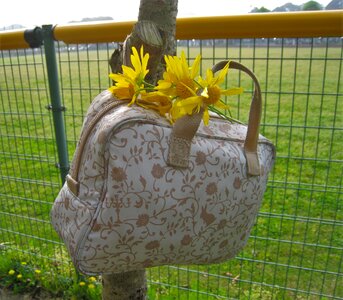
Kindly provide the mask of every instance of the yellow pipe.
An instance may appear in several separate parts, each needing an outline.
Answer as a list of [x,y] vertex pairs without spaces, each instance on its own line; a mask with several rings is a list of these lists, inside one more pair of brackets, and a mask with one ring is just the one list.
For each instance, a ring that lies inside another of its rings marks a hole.
[[178,19],[176,30],[176,37],[179,39],[194,39],[229,38],[264,38],[277,37],[281,38],[292,37],[316,37],[343,36],[343,11],[321,11],[317,12],[304,12],[282,13],[263,13],[231,16]]
[[62,25],[56,25],[54,29],[54,38],[57,40],[62,41],[68,44],[96,43],[118,41],[124,41],[127,35],[130,33],[135,22],[133,20],[128,22],[104,22],[92,24],[90,23],[86,24],[78,23],[74,24]]
[[[176,39],[197,39],[230,38],[291,37],[326,37],[333,36],[335,37],[343,35],[343,15],[341,10],[335,11],[302,12],[284,13],[269,13],[251,14],[232,16],[208,17],[182,18],[177,19],[176,30]],[[92,43],[118,41],[123,41],[131,31],[134,22],[123,22],[119,23],[111,22],[106,23],[67,25],[56,25],[54,32],[55,38],[66,43]]]
[[[280,37],[278,38],[293,37],[339,37],[343,36],[343,10],[334,10],[332,11],[296,12],[288,13],[267,13],[212,17],[181,18],[177,19],[176,30],[176,39],[182,39],[242,38]],[[122,42],[131,31],[135,21],[129,21],[127,22],[119,22],[85,23],[61,25],[56,25],[54,29],[54,36],[56,40],[71,44],[113,42]],[[28,48],[23,36],[23,30],[14,32],[0,32],[0,50],[9,49]]]
[[7,50],[16,49],[29,48],[29,46],[26,42],[24,38],[24,31],[26,30],[13,30],[9,31],[0,32],[0,50]]

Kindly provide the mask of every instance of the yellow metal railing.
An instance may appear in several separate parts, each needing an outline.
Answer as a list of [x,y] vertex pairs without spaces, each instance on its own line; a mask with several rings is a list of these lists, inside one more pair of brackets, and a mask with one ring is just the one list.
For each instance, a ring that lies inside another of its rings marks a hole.
[[20,49],[25,48],[29,48],[29,46],[27,42],[26,42],[24,38],[24,34],[25,30],[16,30],[14,31],[8,31],[0,32],[0,50]]
[[[233,16],[182,18],[177,19],[176,36],[177,39],[201,39],[224,38],[263,38],[278,37],[282,38],[287,37],[318,37],[343,36],[343,10],[334,10],[332,11],[298,12],[286,13],[272,13],[250,14]],[[93,24],[86,23],[59,25],[54,26],[54,39],[70,44],[92,43],[111,42],[119,42],[124,40],[131,31],[134,21],[128,22],[105,22]],[[12,49],[29,48],[29,44],[25,41],[24,34],[25,30],[12,31],[0,32],[0,50]]]

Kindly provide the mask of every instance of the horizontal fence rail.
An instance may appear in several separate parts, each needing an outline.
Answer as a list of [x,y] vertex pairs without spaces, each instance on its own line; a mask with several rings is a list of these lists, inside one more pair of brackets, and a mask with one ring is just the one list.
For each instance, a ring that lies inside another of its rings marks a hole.
[[[335,37],[343,35],[343,22],[342,11],[338,10],[336,11],[304,12],[282,13],[265,13],[233,16],[213,17],[181,18],[177,19],[176,30],[176,39],[211,39],[234,38],[272,38],[277,37],[281,38],[290,37]],[[119,42],[124,40],[131,31],[135,22],[104,22],[95,24],[88,24],[82,23],[78,24],[56,25],[54,29],[54,37],[56,41],[62,41],[69,44]],[[25,37],[25,30],[0,33],[0,50],[30,48],[30,42]]]
[[[343,175],[343,62],[342,11],[322,11],[317,12],[254,14],[238,16],[177,19],[177,51],[183,50],[191,61],[200,53],[202,57],[201,71],[221,60],[229,59],[239,61],[254,71],[260,81],[264,105],[260,132],[275,143],[277,156],[260,212],[247,246],[233,259],[220,265],[198,266],[171,266],[148,269],[149,299],[343,299],[343,191],[342,187]],[[67,161],[72,159],[84,117],[90,103],[97,94],[110,86],[108,61],[113,51],[131,30],[134,22],[107,22],[101,23],[71,24],[39,27],[27,30],[0,32],[0,255],[14,255],[18,261],[28,258],[44,262],[49,273],[53,269],[69,277],[75,273],[65,249],[50,225],[49,212],[61,185],[61,173],[66,171]],[[249,101],[253,92],[252,82],[232,70],[228,77],[227,85],[244,87],[245,93],[236,99],[227,99],[234,118],[247,122]],[[56,113],[64,126],[56,130]],[[58,95],[55,102],[51,94]],[[53,76],[55,83],[49,82]]]

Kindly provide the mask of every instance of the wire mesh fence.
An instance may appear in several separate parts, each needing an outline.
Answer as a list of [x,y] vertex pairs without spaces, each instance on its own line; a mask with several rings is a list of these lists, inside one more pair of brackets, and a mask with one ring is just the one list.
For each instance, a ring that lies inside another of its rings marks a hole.
[[[342,164],[343,116],[342,69],[343,42],[341,38],[258,38],[248,39],[178,40],[178,52],[183,50],[191,61],[199,52],[203,57],[202,70],[223,59],[237,60],[254,70],[260,81],[263,94],[264,104],[261,133],[273,141],[277,149],[277,160],[269,181],[262,207],[247,246],[235,259],[219,265],[201,266],[171,266],[148,269],[150,297],[164,299],[340,299],[343,295],[342,256],[343,244],[342,185],[343,171]],[[4,50],[0,52],[0,177],[0,245],[14,251],[18,256],[25,254],[61,266],[61,270],[72,270],[68,255],[51,226],[49,219],[49,211],[61,185],[45,61],[43,50],[39,48],[32,50]],[[66,44],[56,41],[55,46],[59,72],[59,81],[63,107],[69,157],[70,161],[78,139],[84,115],[92,99],[110,85],[108,60],[117,45],[112,43],[94,44]],[[234,100],[227,99],[233,116],[243,121],[247,120],[249,103],[252,92],[252,83],[245,77],[232,71],[227,80],[229,85],[239,85],[245,88],[244,95]]]

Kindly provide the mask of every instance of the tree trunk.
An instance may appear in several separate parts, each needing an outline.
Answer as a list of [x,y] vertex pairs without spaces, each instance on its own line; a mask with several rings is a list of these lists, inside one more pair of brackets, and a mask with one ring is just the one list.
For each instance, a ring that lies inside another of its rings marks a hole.
[[[113,73],[117,73],[121,71],[121,64],[130,65],[129,59],[132,45],[139,49],[143,44],[145,52],[149,52],[150,57],[148,66],[149,72],[145,80],[151,83],[155,83],[162,75],[164,68],[163,58],[164,54],[175,55],[176,53],[175,32],[178,0],[141,0],[140,4],[138,20],[131,33],[125,41],[123,47],[114,51],[109,61]],[[142,300],[146,298],[146,294],[147,288],[145,270],[138,270],[129,272],[102,276],[103,288],[102,300],[106,300]]]
[[141,0],[140,4],[138,20],[131,33],[126,39],[124,43],[124,47],[115,50],[112,55],[109,61],[110,66],[113,73],[121,72],[121,64],[130,65],[130,51],[132,46],[135,46],[138,50],[142,44],[146,52],[149,52],[150,56],[148,68],[149,72],[146,79],[148,82],[153,83],[161,77],[164,69],[164,64],[163,57],[165,54],[172,55],[176,55],[176,45],[175,41],[176,21],[178,0]]
[[146,281],[145,270],[139,270],[135,271],[108,275],[102,275],[102,286],[103,284],[102,299],[105,300],[121,300],[119,299],[128,300],[126,299],[134,300],[138,300],[145,299],[147,288]]
[[165,54],[172,55],[176,55],[176,45],[175,41],[176,23],[178,0],[141,0],[138,21],[148,20],[155,23],[158,29],[163,40],[162,52],[149,60],[154,60],[158,61],[158,65],[156,69],[149,72],[149,78],[152,83],[162,77],[164,69],[164,62],[163,57]]

